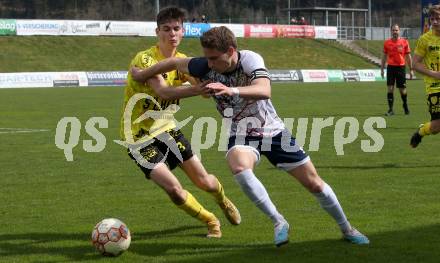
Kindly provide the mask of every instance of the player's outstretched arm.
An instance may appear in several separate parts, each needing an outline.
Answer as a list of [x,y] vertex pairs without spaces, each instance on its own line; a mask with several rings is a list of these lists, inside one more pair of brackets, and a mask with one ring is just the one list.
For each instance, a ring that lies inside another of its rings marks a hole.
[[171,100],[184,98],[189,97],[200,95],[205,96],[209,96],[209,89],[205,87],[208,82],[203,82],[190,86],[182,86],[174,87],[170,88],[165,81],[162,76],[156,75],[146,81],[149,86],[153,89],[155,93],[163,99],[167,100]]
[[210,83],[206,85],[209,89],[213,91],[215,95],[223,95],[232,96],[237,95],[243,98],[250,99],[255,99],[260,100],[269,99],[271,96],[271,90],[270,79],[266,78],[258,78],[253,80],[249,86],[243,87],[228,87],[220,83]]
[[141,69],[133,66],[130,70],[132,77],[135,81],[144,83],[150,78],[156,75],[172,71],[177,70],[185,74],[189,74],[188,65],[190,58],[180,58],[172,57],[174,58],[169,58],[161,61],[145,69]]
[[[425,65],[423,61],[423,57],[419,56],[420,55],[415,54],[413,58],[413,69],[420,73],[431,77],[436,79],[440,79],[440,72],[436,71],[436,69],[435,68],[431,69],[428,69]],[[435,67],[435,66],[436,65],[432,66]]]

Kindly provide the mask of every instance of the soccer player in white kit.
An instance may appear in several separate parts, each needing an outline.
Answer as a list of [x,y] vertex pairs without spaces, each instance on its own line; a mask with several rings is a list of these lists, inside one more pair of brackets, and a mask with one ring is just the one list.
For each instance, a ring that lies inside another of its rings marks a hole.
[[310,192],[316,197],[321,207],[333,217],[340,228],[344,238],[354,244],[369,244],[368,238],[350,225],[336,196],[331,187],[322,180],[309,157],[302,148],[296,145],[295,139],[285,127],[275,110],[270,100],[271,92],[270,76],[265,66],[263,58],[255,52],[246,50],[238,51],[236,39],[233,33],[227,27],[215,27],[204,33],[200,40],[205,57],[191,58],[172,58],[164,60],[146,69],[131,68],[131,72],[135,80],[143,81],[157,74],[175,69],[203,81],[208,80],[212,82],[205,86],[212,90],[214,99],[218,110],[223,117],[231,119],[231,127],[229,133],[228,151],[226,157],[230,168],[241,189],[258,208],[271,219],[274,225],[274,242],[277,247],[289,242],[289,224],[279,212],[271,200],[264,186],[254,174],[253,170],[263,154],[275,166],[285,171],[294,177]]

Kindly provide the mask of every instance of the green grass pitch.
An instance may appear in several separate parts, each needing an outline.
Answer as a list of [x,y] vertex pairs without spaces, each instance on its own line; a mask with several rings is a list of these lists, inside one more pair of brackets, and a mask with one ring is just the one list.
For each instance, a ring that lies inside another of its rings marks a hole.
[[[216,213],[222,223],[223,238],[216,240],[204,239],[205,227],[176,208],[158,187],[146,180],[121,147],[113,142],[118,136],[123,89],[114,87],[100,88],[10,89],[0,90],[0,173],[1,177],[0,206],[0,262],[62,262],[66,261],[129,262],[439,262],[440,209],[439,136],[428,136],[416,150],[409,147],[409,138],[419,124],[429,119],[422,81],[412,81],[408,83],[410,116],[403,115],[400,97],[395,93],[395,116],[384,117],[386,108],[386,83],[273,84],[272,100],[281,118],[309,118],[308,133],[304,148],[308,151],[312,118],[334,117],[335,122],[342,117],[356,117],[360,124],[359,138],[344,147],[345,155],[336,155],[334,144],[334,125],[322,131],[319,151],[309,152],[321,176],[333,187],[351,223],[371,239],[370,246],[355,246],[342,241],[335,223],[319,206],[313,197],[290,176],[274,168],[264,158],[255,171],[267,188],[275,204],[291,225],[290,244],[276,249],[273,244],[273,229],[271,223],[240,191],[227,167],[223,152],[218,152],[216,147],[202,151],[203,162],[209,171],[216,174],[224,184],[227,193],[240,209],[243,223],[239,226],[230,226],[209,195],[194,187],[180,170],[175,170],[183,185],[193,193],[205,207]],[[95,251],[91,244],[90,237],[93,226],[100,220],[107,217],[115,217],[125,221],[132,233],[132,244],[128,251],[117,258],[104,258]],[[73,152],[75,161],[67,162],[62,151],[55,146],[55,132],[58,121],[64,117],[77,117],[82,125],[80,142]],[[84,130],[85,121],[94,116],[106,117],[109,123],[108,129],[100,129],[107,139],[106,149],[98,153],[87,153],[82,148],[82,141],[90,138]],[[383,136],[385,144],[379,153],[366,153],[361,150],[361,139],[368,139],[362,129],[363,121],[372,116],[383,116],[386,121],[386,128],[377,130]],[[220,120],[212,101],[200,98],[181,100],[182,109],[176,117],[181,120],[190,115],[196,118],[204,116],[216,117],[220,129]],[[19,133],[4,128],[45,129],[49,131]],[[183,130],[191,138],[193,121]]]

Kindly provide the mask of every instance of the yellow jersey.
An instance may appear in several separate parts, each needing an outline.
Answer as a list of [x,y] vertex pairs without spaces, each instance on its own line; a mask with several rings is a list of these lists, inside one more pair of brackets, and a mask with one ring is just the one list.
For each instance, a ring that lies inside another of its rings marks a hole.
[[[435,35],[432,30],[431,30],[424,34],[418,39],[414,53],[419,56],[423,57],[423,61],[427,69],[435,71],[440,71],[440,37]],[[426,93],[429,94],[440,92],[440,79],[436,79],[425,75],[424,78]]]
[[[129,143],[131,142],[131,135],[135,143],[140,139],[144,141],[151,139],[168,130],[176,127],[173,115],[176,111],[175,105],[179,105],[179,100],[165,100],[159,97],[149,85],[145,83],[140,83],[134,80],[129,72],[127,78],[127,84],[124,91],[124,104],[121,121],[121,126],[120,133],[121,139]],[[130,67],[135,66],[141,68],[147,68],[157,63],[162,60],[166,59],[162,54],[158,46],[154,46],[146,50],[139,52],[130,63]],[[175,70],[162,75],[170,89],[174,86],[179,86],[187,81],[187,76]],[[136,96],[132,102],[136,101],[135,105],[127,105],[130,100],[135,95],[141,95],[139,100]],[[145,113],[149,114],[139,122],[133,123]],[[175,57],[187,57],[183,53],[176,52]]]

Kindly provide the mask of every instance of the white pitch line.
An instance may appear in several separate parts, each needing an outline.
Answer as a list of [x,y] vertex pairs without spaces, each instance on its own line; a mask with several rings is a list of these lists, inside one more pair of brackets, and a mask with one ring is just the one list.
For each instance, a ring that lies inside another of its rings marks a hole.
[[51,130],[45,129],[36,129],[18,128],[0,128],[0,134],[15,133],[25,133],[40,132],[44,132],[49,131]]

